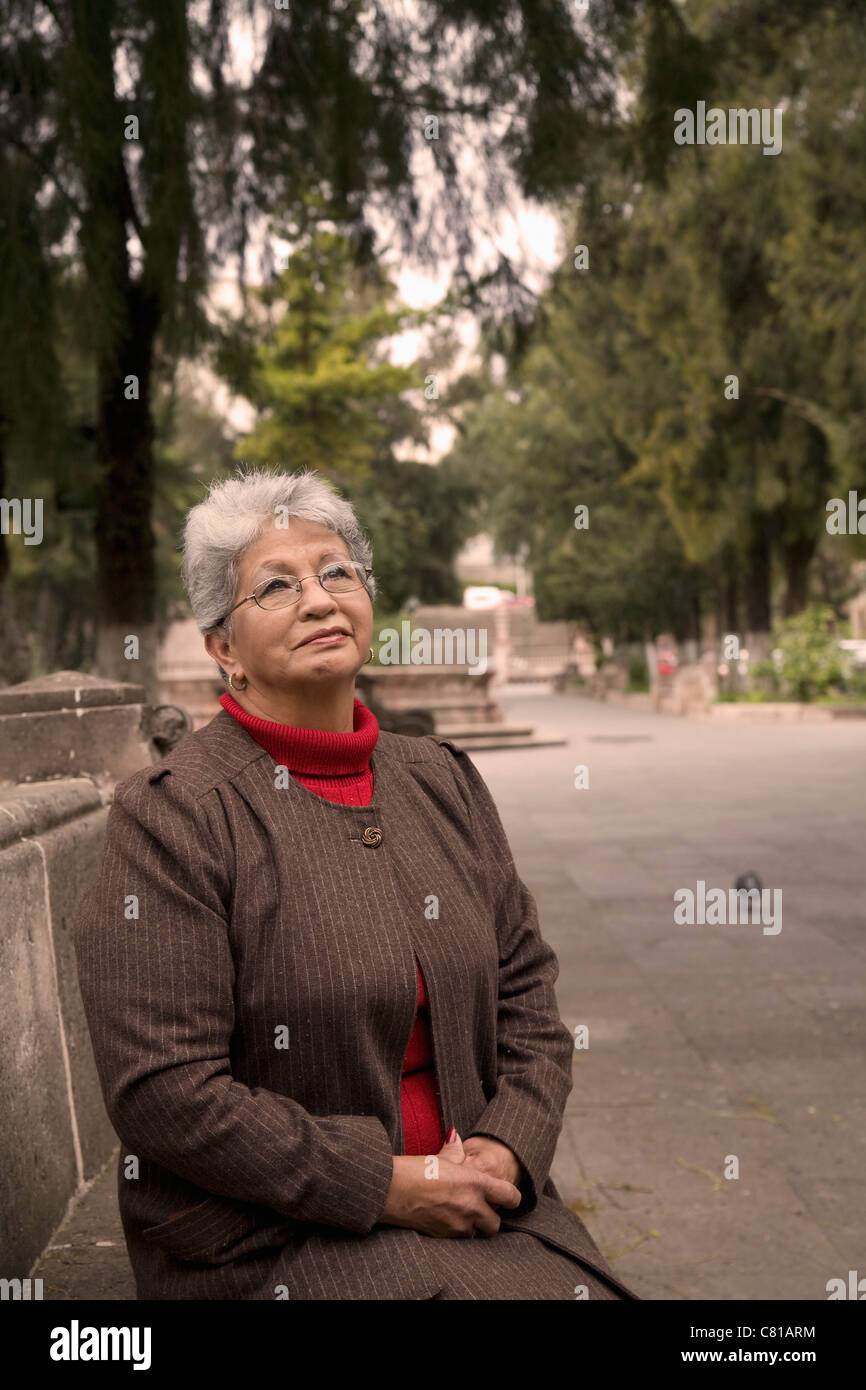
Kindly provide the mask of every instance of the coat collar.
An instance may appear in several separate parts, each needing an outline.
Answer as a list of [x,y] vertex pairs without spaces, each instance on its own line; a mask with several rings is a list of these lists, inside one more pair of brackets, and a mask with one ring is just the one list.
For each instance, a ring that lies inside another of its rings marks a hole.
[[[265,767],[270,778],[274,760],[231,715],[222,709],[206,726],[184,737],[169,755],[149,771],[148,779],[152,784],[168,773],[174,773],[193,783],[198,791],[204,792],[234,779],[252,764],[261,762],[264,768],[255,770],[259,776]],[[373,807],[378,804],[384,784],[390,780],[390,774],[398,765],[441,759],[443,755],[436,742],[426,738],[414,738],[381,731],[370,760],[374,779]],[[290,782],[302,796],[322,800],[291,777]],[[364,808],[342,807],[350,811]],[[337,803],[328,803],[340,809]]]

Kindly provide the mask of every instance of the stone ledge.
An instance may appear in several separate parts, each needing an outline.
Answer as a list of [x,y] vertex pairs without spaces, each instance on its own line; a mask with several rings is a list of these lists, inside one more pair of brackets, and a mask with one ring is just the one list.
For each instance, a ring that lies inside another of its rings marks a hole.
[[724,702],[711,705],[706,713],[706,717],[725,722],[828,722],[842,718],[866,718],[866,705],[855,706],[841,705],[823,705],[816,703],[777,702]]
[[0,690],[0,787],[7,792],[17,784],[43,782],[55,777],[78,779],[86,775],[102,786],[122,779],[155,761],[158,752],[152,740],[149,709],[141,686],[108,680],[78,672],[61,672]]
[[22,839],[41,835],[103,806],[104,802],[95,784],[86,777],[17,785],[6,790],[0,789],[0,850]]
[[144,724],[144,707],[136,704],[34,712],[0,717],[0,783],[42,782],[54,777],[76,779],[86,774],[104,783],[123,779],[155,761]]
[[144,688],[138,684],[118,682],[76,671],[61,671],[30,681],[0,689],[0,715],[8,715],[59,710],[76,710],[81,708],[139,704],[144,703]]

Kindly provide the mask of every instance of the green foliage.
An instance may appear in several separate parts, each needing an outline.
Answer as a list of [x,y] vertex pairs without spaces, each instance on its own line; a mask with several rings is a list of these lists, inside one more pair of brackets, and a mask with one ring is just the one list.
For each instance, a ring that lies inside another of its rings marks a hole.
[[827,695],[831,689],[844,683],[849,666],[846,656],[837,646],[837,626],[833,610],[827,606],[814,606],[780,624],[774,632],[774,643],[780,654],[780,676],[783,687],[799,701],[811,701]]
[[[778,698],[782,690],[782,684],[779,668],[773,660],[758,660],[749,666],[749,678],[758,691],[770,698]],[[749,695],[755,695],[755,691],[751,691]],[[738,698],[734,694],[731,698]]]
[[267,467],[276,459],[290,460],[292,469],[314,467],[347,484],[369,476],[371,467],[401,437],[423,438],[421,418],[400,397],[420,382],[411,368],[394,366],[382,357],[388,339],[413,321],[408,309],[389,309],[387,301],[392,289],[381,270],[362,276],[356,267],[347,237],[314,229],[294,247],[288,265],[275,284],[253,292],[252,297],[278,316],[257,328],[250,322],[234,330],[235,370],[225,347],[217,363],[258,409],[260,415],[251,434],[237,442],[236,457]]
[[[727,4],[706,0],[684,7],[712,58],[713,80],[700,95],[726,108],[734,92],[748,93],[748,106],[774,108],[786,97],[782,155],[766,158],[752,146],[682,147],[671,154],[665,189],[640,194],[625,240],[625,274],[638,291],[635,313],[626,305],[629,320],[651,338],[665,364],[666,376],[639,458],[638,472],[656,483],[687,551],[695,557],[711,554],[728,541],[743,554],[753,518],[765,517],[771,529],[775,559],[787,582],[785,611],[794,613],[808,601],[805,571],[824,536],[825,500],[861,474],[866,401],[862,374],[853,367],[866,350],[866,245],[861,234],[866,205],[866,133],[860,118],[866,31],[852,9],[818,3],[794,17],[777,5],[771,21],[761,5],[762,33],[757,32],[757,7],[746,6],[734,25]],[[721,383],[731,373],[739,377],[739,401],[724,399]],[[850,558],[865,551],[856,539],[842,543]]]
[[371,644],[374,652],[374,657],[370,665],[378,667],[380,663],[380,652],[385,640],[379,635],[387,629],[395,629],[398,633],[402,632],[401,623],[410,618],[407,610],[386,608],[377,600],[374,611],[374,618]]
[[[600,7],[588,35],[575,26],[570,0],[435,0],[407,18],[400,6],[366,6],[354,0],[313,0],[278,8],[227,0],[204,7],[179,0],[25,5],[0,0],[0,190],[0,493],[9,473],[24,496],[61,494],[67,461],[57,441],[67,436],[54,295],[70,267],[87,281],[75,334],[92,395],[89,465],[73,488],[85,496],[75,526],[91,525],[91,539],[67,536],[57,515],[41,559],[70,563],[39,580],[42,593],[73,594],[79,571],[90,602],[79,607],[83,635],[97,609],[109,636],[117,623],[147,624],[177,600],[173,583],[159,599],[174,518],[188,491],[182,463],[155,421],[179,361],[202,352],[212,336],[205,301],[212,273],[234,263],[245,277],[256,220],[317,207],[332,226],[350,232],[353,267],[372,267],[373,223],[390,222],[393,242],[432,267],[452,259],[461,291],[507,315],[525,308],[526,294],[507,259],[481,283],[473,283],[470,252],[481,203],[497,207],[509,171],[533,195],[562,182],[558,149],[592,151],[592,121],[609,119],[616,89],[615,39],[639,0],[615,0]],[[295,452],[280,463],[295,467],[316,457],[336,481],[352,487],[378,466],[398,433],[406,371],[362,352],[397,326],[379,299],[342,317],[301,250],[286,276],[293,313],[250,365],[249,393],[263,412],[246,454],[268,460],[284,447],[288,425]],[[422,525],[430,488],[423,487],[412,534],[435,558],[393,565],[392,590],[425,582],[436,597],[463,520],[448,523],[441,537]],[[7,546],[0,535],[0,610],[9,625]],[[426,112],[439,113],[444,135],[431,144],[423,131]],[[437,519],[463,496],[456,483],[432,508]],[[140,397],[123,396],[130,374],[139,379]],[[15,585],[32,560],[14,556]],[[468,153],[474,157],[473,188],[463,178]],[[108,642],[99,659],[124,664]],[[24,578],[23,612],[29,612],[31,578]],[[96,572],[82,553],[93,544]]]
[[478,528],[473,519],[478,488],[443,465],[437,467],[385,458],[376,468],[374,477],[359,485],[352,498],[374,543],[373,561],[380,600],[395,609],[413,597],[424,603],[460,604],[463,586],[453,573],[456,554]]
[[[455,458],[484,482],[486,521],[506,550],[528,543],[540,616],[577,619],[622,641],[671,629],[678,636],[697,635],[700,615],[710,612],[741,631],[768,631],[775,601],[787,614],[800,611],[817,591],[842,606],[845,564],[866,551],[863,537],[826,537],[826,499],[860,483],[866,431],[866,385],[857,364],[866,356],[866,126],[860,118],[866,31],[851,6],[743,4],[734,23],[724,0],[688,0],[684,5],[642,6],[625,70],[639,96],[632,122],[604,141],[583,172],[577,200],[561,200],[568,243],[589,247],[589,269],[575,269],[570,250],[541,303],[535,324],[501,388],[479,373],[482,391],[465,389]],[[678,147],[671,136],[672,111],[697,101],[772,109],[784,101],[783,154],[768,158],[752,145]],[[569,531],[573,503],[589,506],[589,529]],[[739,397],[725,398],[726,379],[736,376]]]
[[866,699],[866,670],[858,669],[849,672],[845,682],[845,695],[859,700]]
[[[626,642],[666,629],[691,636],[727,581],[740,627],[759,627],[782,578],[786,612],[806,605],[819,567],[822,592],[841,602],[840,558],[866,554],[864,537],[827,537],[823,502],[861,484],[866,434],[866,242],[866,129],[862,117],[866,32],[855,0],[592,0],[590,21],[576,23],[572,0],[435,0],[407,22],[401,9],[322,0],[265,11],[263,59],[240,80],[225,68],[233,27],[253,11],[230,0],[202,14],[183,0],[119,6],[58,3],[45,7],[3,5],[0,287],[0,491],[46,497],[46,539],[37,557],[0,537],[0,589],[8,556],[23,615],[39,625],[40,661],[83,664],[99,600],[114,619],[149,612],[155,563],[162,619],[177,607],[176,525],[209,476],[231,466],[230,441],[204,409],[197,428],[173,421],[172,377],[183,355],[200,352],[211,336],[203,306],[211,256],[244,262],[251,216],[281,219],[294,249],[288,267],[219,346],[222,370],[260,414],[240,454],[278,467],[318,466],[357,502],[374,537],[385,603],[457,597],[451,561],[462,540],[487,524],[504,550],[527,546],[540,617],[571,617]],[[368,211],[374,203],[393,220],[394,242],[436,266],[455,261],[454,306],[486,311],[483,344],[512,356],[504,391],[484,367],[448,393],[459,436],[451,460],[433,470],[411,456],[426,437],[427,410],[409,397],[424,377],[386,361],[385,340],[406,323],[374,261]],[[507,259],[474,283],[469,268],[478,200],[461,174],[469,150],[491,207],[500,205],[509,167],[525,194],[557,201],[570,241],[590,246],[590,272],[576,272],[569,254],[532,322],[533,298]],[[785,108],[783,155],[766,159],[755,147],[676,147],[671,112],[697,101]],[[153,393],[125,434],[115,396],[130,361],[153,368]],[[139,142],[119,137],[121,108],[140,117]],[[424,112],[441,113],[442,139],[424,141]],[[589,530],[572,528],[574,504],[590,507]],[[724,399],[724,377],[740,377],[740,400]]]
[[158,581],[157,618],[161,628],[174,619],[187,616],[190,611],[180,575],[180,556],[182,529],[188,509],[203,499],[208,484],[216,478],[230,476],[235,470],[233,453],[234,437],[227,432],[225,423],[201,398],[187,371],[183,368],[174,381],[172,390],[161,393],[156,406],[155,456],[157,465],[153,523]]
[[406,450],[426,442],[432,416],[423,395],[424,366],[395,367],[384,358],[390,336],[426,318],[392,303],[393,289],[382,267],[371,265],[359,273],[347,237],[315,227],[299,238],[287,267],[275,284],[256,293],[255,299],[271,311],[271,317],[227,325],[214,364],[259,410],[253,432],[236,442],[235,457],[273,468],[314,468],[332,480],[352,501],[374,543],[373,562],[381,604],[395,609],[413,596],[425,602],[460,602],[461,587],[453,575],[453,558],[474,529],[475,486],[454,470],[405,459]]
[[631,692],[646,692],[650,690],[650,682],[648,666],[644,657],[630,656],[627,665],[628,677],[627,690]]
[[[502,389],[491,383],[481,397],[469,400],[459,414],[460,433],[448,462],[452,469],[474,474],[484,494],[484,520],[502,550],[511,554],[526,545],[539,618],[580,620],[594,635],[611,634],[618,640],[643,640],[664,626],[685,637],[691,633],[690,591],[695,573],[652,486],[626,477],[635,455],[611,427],[609,401],[616,399],[632,409],[636,393],[613,376],[604,335],[613,320],[589,284],[576,288],[562,274],[543,302],[543,314],[531,346]],[[589,507],[588,528],[575,529],[575,506]]]

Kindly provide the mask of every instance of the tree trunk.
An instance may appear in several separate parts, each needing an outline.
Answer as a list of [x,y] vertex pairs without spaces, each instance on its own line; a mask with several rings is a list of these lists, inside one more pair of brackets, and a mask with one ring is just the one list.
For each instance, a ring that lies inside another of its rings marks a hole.
[[165,209],[168,170],[162,170],[149,221],[137,232],[145,244],[145,261],[137,279],[130,272],[129,230],[137,216],[125,168],[119,104],[115,88],[114,5],[75,0],[69,7],[74,38],[70,55],[73,94],[80,127],[80,158],[84,193],[80,237],[89,290],[94,303],[93,330],[97,361],[96,446],[99,486],[95,531],[97,559],[97,669],[103,676],[144,684],[150,699],[156,694],[155,608],[156,604],[155,550],[152,533],[153,467],[153,423],[151,413],[151,381],[155,340],[165,308],[160,298],[170,277],[165,267],[176,265],[180,231],[178,219]]
[[2,637],[0,644],[0,686],[14,685],[28,679],[30,674],[30,657],[27,643],[18,620],[10,582],[4,570],[7,560],[5,548],[6,538],[0,535],[0,633]]
[[753,513],[745,560],[744,602],[747,631],[747,647],[752,661],[766,659],[769,654],[772,623],[771,600],[771,518],[765,513]]
[[699,570],[695,569],[689,573],[689,604],[691,620],[691,636],[695,644],[697,654],[699,655],[703,638],[702,628],[701,575]]
[[151,409],[151,380],[157,311],[135,283],[127,288],[128,327],[124,336],[118,338],[116,351],[100,361],[96,450],[101,479],[95,526],[99,596],[96,665],[100,675],[144,685],[149,702],[157,702],[156,649],[156,562],[151,521],[154,489],[153,424]]
[[[11,586],[7,536],[0,531],[0,686],[16,684],[27,679],[30,673],[30,652],[24,635],[18,622]],[[5,444],[5,428],[0,420],[0,497],[6,497]]]
[[812,536],[805,536],[788,543],[782,543],[781,552],[785,571],[786,587],[784,601],[784,612],[786,617],[798,615],[807,606],[809,581],[811,563],[817,544],[816,538]]
[[723,635],[739,633],[739,587],[740,569],[737,556],[733,546],[727,546],[723,558],[722,585]]
[[764,513],[753,514],[745,559],[745,602],[747,627],[750,633],[768,633],[772,627],[771,614],[771,519]]

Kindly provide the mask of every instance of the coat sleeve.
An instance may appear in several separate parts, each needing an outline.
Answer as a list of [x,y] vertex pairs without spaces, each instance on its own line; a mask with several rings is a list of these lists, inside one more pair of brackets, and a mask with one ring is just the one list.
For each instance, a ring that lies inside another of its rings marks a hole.
[[142,772],[121,785],[109,815],[101,867],[83,899],[75,925],[75,944],[80,986],[105,1103],[114,1128],[130,1152],[158,1164],[214,1194],[269,1207],[288,1218],[369,1234],[384,1206],[393,1174],[392,1143],[376,1115],[313,1115],[292,1099],[260,1087],[249,1088],[231,1075],[230,1046],[234,1025],[234,967],[228,932],[231,896],[230,871],[209,822],[207,804],[170,772],[154,783]]
[[496,906],[496,927],[499,946],[499,973],[497,1031],[497,1090],[469,1133],[492,1137],[507,1145],[520,1161],[528,1177],[521,1185],[524,1201],[508,1215],[516,1218],[533,1210],[547,1181],[561,1129],[565,1103],[573,1085],[572,1067],[573,1040],[559,1013],[553,988],[560,969],[554,951],[541,937],[535,900],[520,878],[493,797],[468,754],[450,744],[444,745],[455,758],[455,773],[474,826],[480,861],[486,866],[489,888]]

